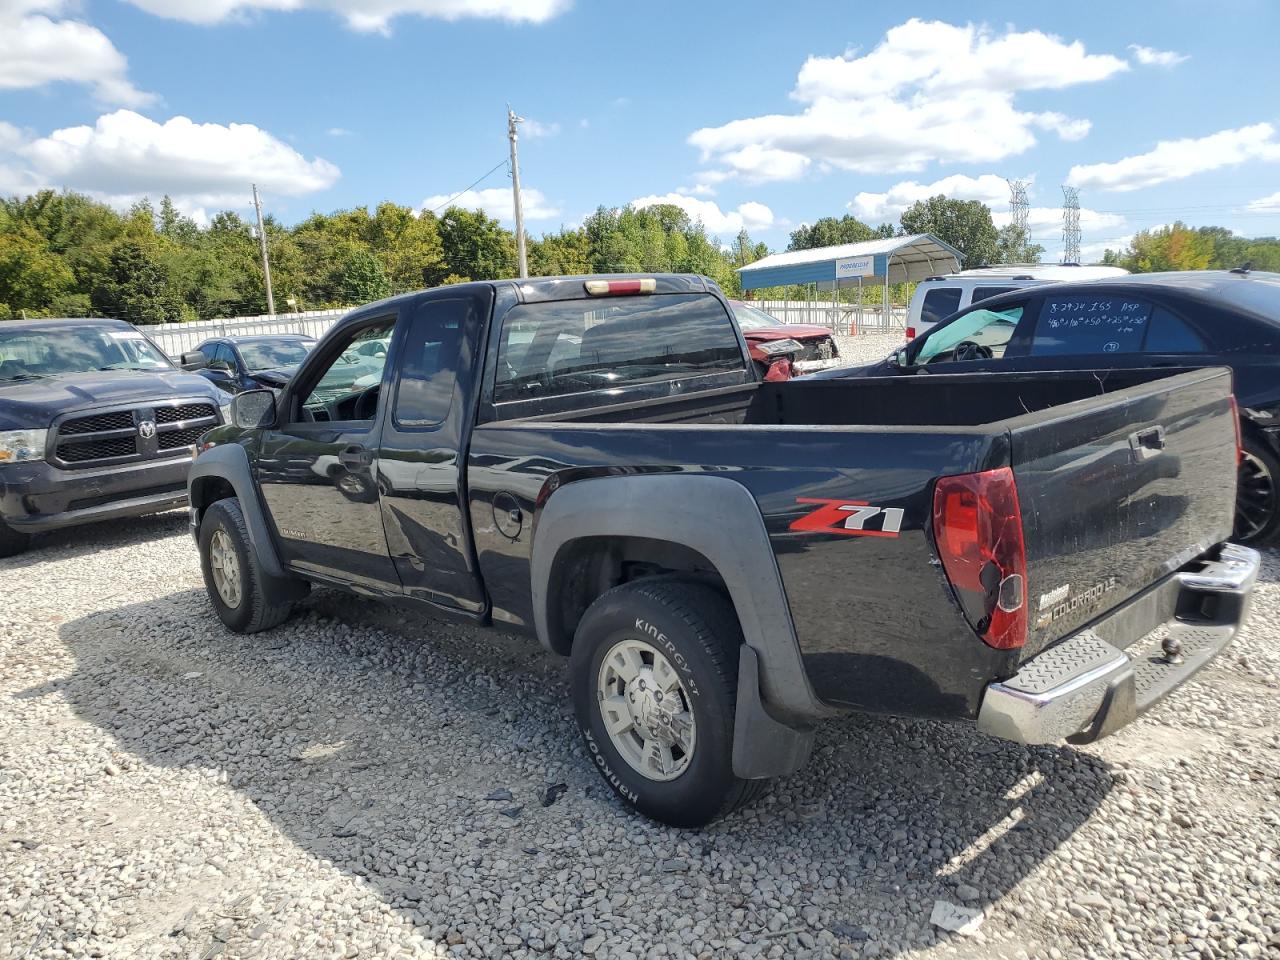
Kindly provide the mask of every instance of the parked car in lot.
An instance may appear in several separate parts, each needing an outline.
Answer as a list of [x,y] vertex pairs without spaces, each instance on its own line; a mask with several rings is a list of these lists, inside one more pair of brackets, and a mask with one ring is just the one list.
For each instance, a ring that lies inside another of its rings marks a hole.
[[980,267],[928,278],[917,285],[908,306],[906,322],[906,339],[910,340],[927,332],[938,322],[953,313],[989,298],[1020,289],[1051,283],[1111,279],[1127,276],[1130,272],[1123,268],[1108,266],[1084,266],[1077,264],[1008,264],[997,266]]
[[[1242,270],[1157,273],[1071,284],[1058,284],[1004,294],[954,315],[878,364],[852,373],[872,376],[979,371],[1049,371],[1096,368],[1225,366],[1233,370],[1235,396],[1240,408],[1241,452],[1234,538],[1243,543],[1268,547],[1280,541],[1280,274]],[[850,376],[849,370],[814,375]]]
[[155,344],[128,323],[104,318],[0,322],[0,558],[24,551],[32,533],[94,521],[138,515],[181,506],[186,500],[186,475],[198,436],[224,421],[219,409],[228,401],[207,380],[178,370]]
[[[1255,551],[1230,544],[1236,452],[1230,371],[1114,370],[1103,393],[1095,371],[762,382],[722,293],[704,277],[563,277],[462,284],[394,298],[354,311],[329,332],[282,391],[247,391],[233,400],[233,423],[206,434],[190,475],[191,522],[213,611],[232,630],[248,633],[278,625],[314,583],[526,633],[569,660],[571,694],[588,757],[617,795],[646,814],[672,824],[700,825],[752,798],[766,778],[795,771],[809,756],[816,721],[847,710],[954,719],[1019,742],[1090,741],[1118,730],[1196,672],[1228,644],[1243,618],[1260,559]],[[320,388],[360,343],[390,337],[380,376],[370,386],[335,396]]]
[[785,323],[753,305],[741,300],[729,300],[731,309],[747,343],[752,359],[765,380],[778,380],[819,369],[838,359],[839,353],[832,330],[823,326]]
[[237,393],[245,390],[283,386],[316,343],[314,337],[281,334],[236,336],[208,339],[181,357],[182,368],[199,374],[227,393]]

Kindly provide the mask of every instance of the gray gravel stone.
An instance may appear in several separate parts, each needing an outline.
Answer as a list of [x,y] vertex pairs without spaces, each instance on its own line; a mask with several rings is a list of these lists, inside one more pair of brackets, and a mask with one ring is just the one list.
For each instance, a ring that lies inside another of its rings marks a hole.
[[[1251,622],[1226,655],[1125,732],[1086,748],[1003,744],[963,726],[856,716],[820,727],[811,764],[772,787],[756,805],[699,834],[644,822],[602,786],[587,762],[572,717],[563,664],[524,639],[404,614],[361,599],[318,590],[282,628],[253,638],[230,635],[212,618],[182,513],[38,537],[33,552],[0,565],[0,958],[191,958],[211,949],[230,957],[574,958],[592,943],[599,957],[893,957],[920,960],[966,957],[1087,957],[1263,957],[1280,953],[1280,810],[1280,736],[1273,723],[1280,691],[1280,560],[1268,552]],[[988,912],[979,934],[957,947],[954,935],[928,928],[932,902],[959,896],[969,886]],[[494,815],[561,782],[568,787],[549,808],[528,800],[516,821]],[[888,350],[890,340],[858,337],[850,348]]]

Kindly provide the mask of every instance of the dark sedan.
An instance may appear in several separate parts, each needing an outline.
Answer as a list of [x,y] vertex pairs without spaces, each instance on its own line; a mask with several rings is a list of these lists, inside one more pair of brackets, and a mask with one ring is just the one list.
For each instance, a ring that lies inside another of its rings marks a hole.
[[1242,448],[1238,489],[1236,539],[1256,546],[1280,544],[1280,353],[1280,274],[1240,269],[1228,271],[1192,271],[1136,275],[1121,279],[1038,286],[987,299],[944,320],[879,363],[864,368],[826,371],[812,376],[886,376],[984,371],[1039,371],[1099,368],[1228,366],[1233,370],[1240,415]]
[[197,372],[228,393],[238,393],[245,390],[282,387],[317,342],[314,338],[301,335],[256,335],[252,336],[231,336],[206,340],[181,358],[183,368]]

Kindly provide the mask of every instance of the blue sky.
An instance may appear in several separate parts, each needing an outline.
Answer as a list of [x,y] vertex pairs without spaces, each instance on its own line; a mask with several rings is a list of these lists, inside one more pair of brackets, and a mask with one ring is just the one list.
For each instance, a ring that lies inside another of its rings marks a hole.
[[[597,205],[678,201],[727,242],[743,226],[778,250],[797,224],[849,211],[873,223],[893,219],[909,201],[936,191],[985,201],[1007,216],[1006,177],[1031,179],[1032,227],[1052,260],[1060,253],[1062,183],[1080,186],[1085,258],[1141,229],[1173,221],[1221,224],[1247,235],[1280,235],[1280,72],[1274,67],[1280,4],[1255,0],[1217,5],[1168,0],[1161,5],[1081,2],[1063,10],[1031,4],[933,4],[626,3],[604,0],[0,0],[0,193],[24,192],[46,186],[81,189],[123,206],[141,194],[171,194],[198,217],[227,205],[247,210],[250,181],[258,180],[269,210],[290,223],[316,210],[394,202],[435,207],[505,158],[505,103],[529,119],[520,143],[528,229],[535,234],[578,222]],[[509,219],[507,171],[501,167],[462,199]]]

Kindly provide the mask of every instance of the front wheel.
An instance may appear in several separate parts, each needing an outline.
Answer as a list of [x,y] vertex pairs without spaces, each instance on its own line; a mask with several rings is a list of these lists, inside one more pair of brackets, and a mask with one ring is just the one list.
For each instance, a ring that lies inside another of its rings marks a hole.
[[681,827],[702,826],[757,797],[767,781],[738,779],[731,770],[739,651],[743,638],[732,607],[720,593],[705,585],[687,581],[660,579],[617,586],[595,600],[577,627],[571,658],[572,686],[576,715],[590,758],[606,782],[622,798],[655,820]]
[[1237,503],[1234,539],[1238,542],[1257,547],[1273,546],[1280,538],[1280,503],[1277,496],[1277,483],[1280,479],[1280,462],[1266,442],[1246,433],[1243,439],[1242,457],[1238,469]]
[[230,498],[215,502],[205,513],[200,526],[199,547],[203,575],[208,595],[217,615],[228,628],[239,633],[254,633],[275,627],[287,619],[292,610],[292,601],[271,603],[265,590],[266,578],[249,535],[238,499]]
[[28,548],[30,541],[30,535],[14,530],[2,521],[0,521],[0,558],[15,556],[23,552]]

